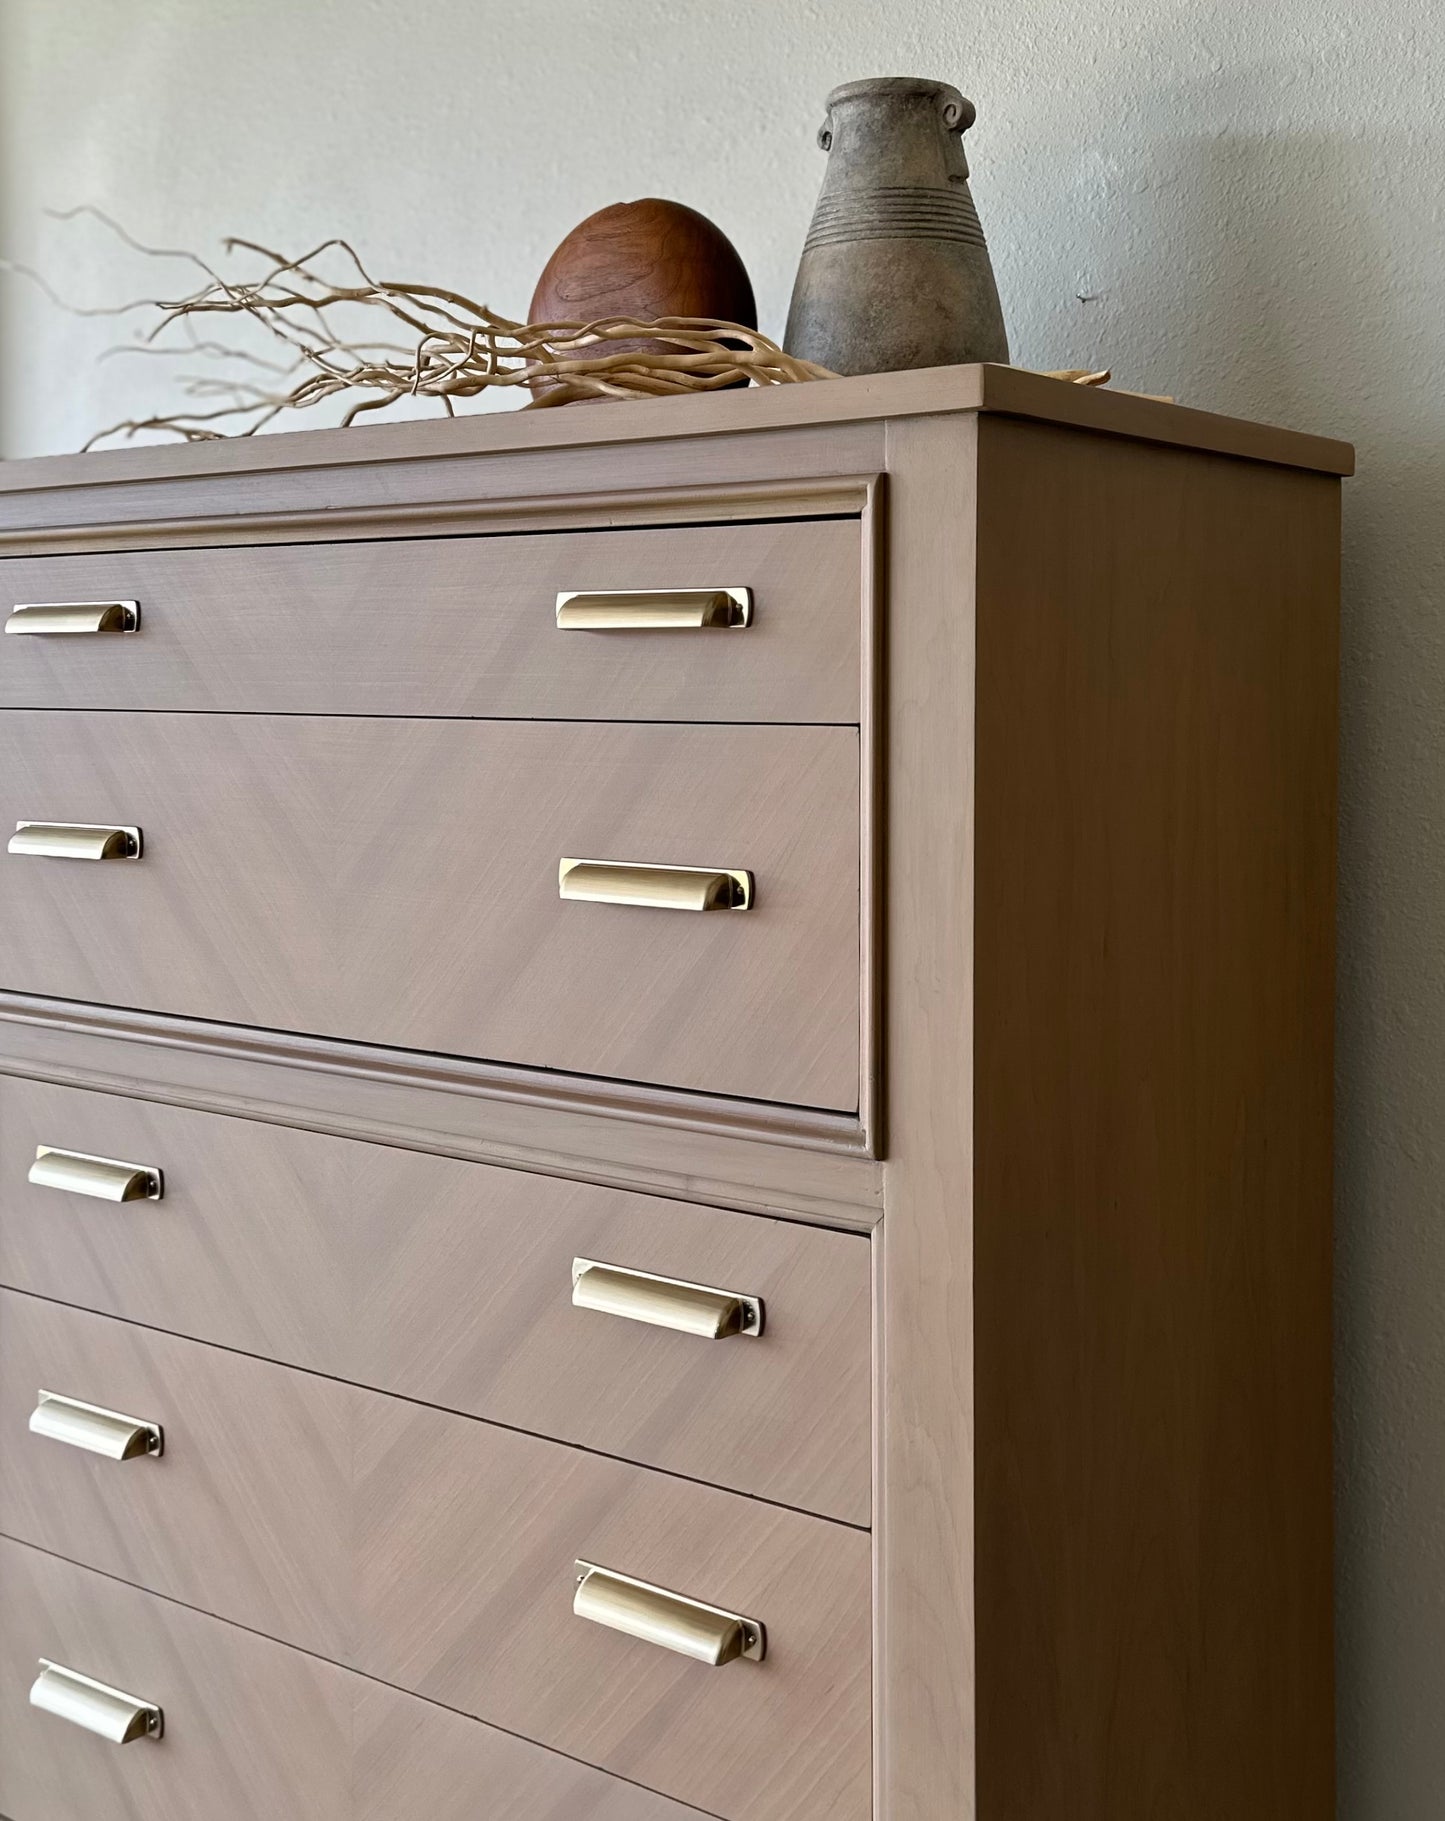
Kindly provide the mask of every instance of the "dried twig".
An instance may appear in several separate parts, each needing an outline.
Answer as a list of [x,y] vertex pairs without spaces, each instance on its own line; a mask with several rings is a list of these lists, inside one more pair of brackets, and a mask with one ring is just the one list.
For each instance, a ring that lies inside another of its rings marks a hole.
[[[159,317],[137,342],[113,350],[240,362],[275,375],[274,385],[209,376],[183,378],[186,397],[226,400],[210,409],[190,409],[126,419],[99,432],[85,445],[152,432],[205,441],[228,433],[250,435],[284,412],[309,409],[333,397],[348,401],[343,423],[410,398],[435,398],[445,411],[490,389],[533,389],[529,409],[589,398],[630,398],[704,392],[741,383],[768,385],[831,377],[825,368],[793,358],[760,332],[714,319],[614,317],[524,325],[450,288],[373,277],[352,245],[341,237],[325,240],[297,259],[238,236],[223,243],[227,255],[251,254],[265,263],[259,278],[228,276],[188,250],[149,247],[93,206],[63,213],[61,219],[88,214],[149,259],[183,259],[201,272],[203,283],[180,296],[138,300],[108,309],[77,309],[78,314],[123,316],[147,308]],[[283,351],[280,364],[198,332],[198,324],[210,317],[243,319],[260,326]],[[394,339],[352,336],[362,311],[382,315],[400,334]],[[37,281],[56,303],[73,310],[37,272],[12,266]],[[172,347],[167,337],[183,331],[185,344]]]
[[[233,236],[222,243],[227,256],[250,255],[263,262],[259,277],[228,276],[190,250],[150,247],[91,204],[52,213],[60,220],[91,217],[148,260],[181,260],[203,276],[197,288],[172,298],[140,298],[115,306],[71,305],[39,271],[0,260],[0,266],[33,279],[57,305],[77,315],[122,317],[149,310],[158,319],[135,340],[106,351],[243,364],[267,380],[218,373],[179,375],[180,391],[196,408],[126,419],[97,433],[85,445],[152,432],[194,441],[253,434],[285,412],[306,410],[334,397],[347,402],[343,424],[406,399],[434,398],[449,416],[456,403],[492,389],[532,389],[527,408],[548,407],[580,399],[652,397],[704,392],[746,383],[770,385],[833,377],[825,368],[794,358],[758,331],[713,319],[609,317],[528,325],[505,317],[461,293],[441,286],[374,278],[351,243],[335,236],[292,258],[257,241]],[[198,324],[218,316],[258,325],[280,349],[277,361],[200,332]],[[1049,375],[1082,386],[1108,385],[1109,370],[1067,369]],[[354,333],[359,325],[381,315],[392,334]]]

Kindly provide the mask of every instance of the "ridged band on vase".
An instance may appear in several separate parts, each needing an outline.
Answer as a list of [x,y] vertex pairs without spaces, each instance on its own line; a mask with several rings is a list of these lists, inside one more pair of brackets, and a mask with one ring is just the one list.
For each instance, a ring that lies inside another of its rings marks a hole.
[[870,239],[936,239],[986,247],[986,241],[969,192],[921,191],[916,185],[850,190],[837,195],[820,197],[805,243],[805,250],[836,243]]

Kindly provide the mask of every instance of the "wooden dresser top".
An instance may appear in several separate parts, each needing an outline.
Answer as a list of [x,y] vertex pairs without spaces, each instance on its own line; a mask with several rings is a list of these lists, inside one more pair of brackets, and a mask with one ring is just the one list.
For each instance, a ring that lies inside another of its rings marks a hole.
[[169,443],[0,463],[0,530],[23,530],[31,521],[26,497],[61,489],[150,481],[567,449],[667,438],[689,438],[949,413],[992,412],[1335,475],[1352,474],[1355,456],[1349,443],[1110,390],[1068,384],[1022,369],[991,365],[971,365],[882,374],[685,398],[629,401],[624,408],[488,412],[455,419],[425,420],[185,444]]

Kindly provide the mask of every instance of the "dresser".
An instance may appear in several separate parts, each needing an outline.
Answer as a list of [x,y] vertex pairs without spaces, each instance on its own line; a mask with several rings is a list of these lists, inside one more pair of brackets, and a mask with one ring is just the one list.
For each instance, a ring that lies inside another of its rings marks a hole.
[[18,462],[0,469],[0,1566],[0,1814],[23,1821],[1307,1821],[1332,1813],[1330,1341],[1331,1075],[1339,493],[1351,451],[1336,441],[976,366],[715,395]]

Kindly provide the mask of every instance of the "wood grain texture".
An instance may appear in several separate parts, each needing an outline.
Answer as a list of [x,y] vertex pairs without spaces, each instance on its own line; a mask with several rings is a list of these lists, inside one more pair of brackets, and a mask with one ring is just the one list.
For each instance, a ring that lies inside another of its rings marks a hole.
[[[449,469],[431,477],[448,483],[434,499],[430,485],[407,497],[388,499],[379,488],[350,503],[342,492],[330,500],[240,513],[226,511],[226,486],[215,479],[184,487],[169,503],[173,514],[111,524],[100,516],[69,525],[57,521],[38,528],[0,528],[0,550],[18,557],[348,542],[363,539],[424,539],[462,536],[734,525],[747,522],[852,517],[867,512],[869,492],[878,479],[876,472],[851,473],[826,457],[834,445],[818,446],[815,461],[803,467],[772,462],[775,438],[754,446],[764,457],[762,471],[715,483],[706,477],[706,465],[682,459],[672,481],[653,473],[647,485],[621,490],[594,477],[590,487],[570,492],[471,497],[451,485]],[[877,428],[843,435],[845,447],[865,458],[881,459],[882,435]]]
[[980,428],[977,732],[975,1250],[979,1813],[990,1821],[1213,1821],[1224,1815],[1310,1821],[1332,1814],[1330,1174],[1338,487],[1331,479],[989,419]]
[[[860,1072],[859,765],[856,729],[390,721],[307,717],[67,714],[12,710],[0,720],[0,827],[25,819],[138,822],[147,844],[143,860],[102,866],[0,856],[0,898],[11,981],[37,992],[805,1105],[856,1109]],[[557,900],[557,861],[562,855],[747,867],[757,875],[757,906],[745,914],[690,915]]]
[[[124,599],[140,603],[140,630],[130,636],[5,638],[0,641],[0,706],[493,717],[852,723],[859,717],[860,541],[858,521],[824,520],[697,527],[158,551],[0,560],[0,618],[19,602]],[[554,605],[559,590],[748,587],[754,592],[754,623],[737,631],[577,633],[557,630]]]
[[[408,457],[397,442],[386,438],[371,460],[296,465],[289,461],[227,473],[203,468],[168,478],[115,478],[101,485],[50,485],[11,494],[0,483],[0,545],[18,554],[140,547],[157,543],[185,546],[432,533],[459,528],[547,529],[565,525],[586,529],[636,525],[658,515],[667,522],[705,522],[717,516],[712,500],[750,495],[756,503],[747,516],[798,516],[817,511],[819,498],[844,493],[855,510],[861,481],[882,468],[882,425],[837,423],[757,434],[715,434],[695,443],[670,437],[629,445],[622,463],[616,446],[540,448],[532,452],[468,451],[464,440],[433,454]],[[605,411],[543,414],[622,420]],[[301,437],[268,437],[267,442],[295,444]],[[677,509],[696,493],[690,510]]]
[[[14,1821],[320,1821],[395,1821],[424,1814],[430,1821],[474,1821],[484,1801],[487,1821],[685,1821],[699,1812],[297,1651],[20,1544],[0,1540],[0,1801]],[[42,1654],[161,1703],[167,1727],[162,1741],[120,1750],[28,1707],[26,1695]]]
[[[152,763],[166,803],[220,770],[233,778],[243,835],[269,852],[256,879],[206,853],[130,930],[179,1019],[65,1003],[106,996],[83,935],[129,966],[87,883],[0,903],[19,967],[0,1006],[0,1069],[669,1195],[869,1227],[875,1233],[874,1821],[1311,1821],[1330,1810],[1328,1311],[1329,944],[1338,475],[1353,464],[1347,446],[989,367],[599,409],[0,467],[0,541],[17,553],[271,543],[812,515],[885,470],[890,524],[866,530],[887,576],[887,631],[861,682],[887,713],[840,761],[815,758],[851,729],[534,728],[576,767],[551,805],[540,802],[541,761],[506,770],[502,811],[551,830],[609,779],[609,829],[743,829],[743,809],[791,865],[851,840],[852,880],[884,889],[833,913],[851,999],[822,1007],[816,983],[841,980],[811,934],[801,974],[787,933],[747,987],[654,940],[592,944],[576,1039],[586,1073],[667,1069],[611,1091],[541,1071],[578,1064],[482,1046],[560,1028],[542,903],[514,906],[519,936],[495,942],[486,885],[429,871],[448,824],[486,835],[498,774],[413,720],[363,746],[346,728],[251,718],[265,746],[206,716],[204,762],[164,716],[6,716],[59,773],[107,791]],[[738,1821],[867,1816],[869,1537],[821,1519],[341,1383],[349,1428],[345,1608],[358,1666]],[[576,1553],[764,1617],[774,1649],[759,1671],[697,1672],[603,1632],[573,1637],[566,1567]],[[226,1030],[225,994],[251,1020],[257,979],[279,1004],[356,1004],[414,1047],[383,1068],[380,1026],[327,1030],[358,1049]],[[400,1281],[375,1317],[398,1325],[394,1370],[448,1374]],[[438,906],[476,904],[498,974],[479,976],[476,938],[448,949]],[[395,839],[377,867],[325,845],[339,829],[370,854],[371,816]],[[803,1097],[815,1099],[746,1123],[741,1096]],[[250,1361],[303,1403],[314,1380]],[[447,1205],[441,1267],[470,1224]],[[542,1234],[512,1229],[518,1270]],[[456,726],[472,754],[503,734]],[[309,907],[343,902],[354,920],[329,924]],[[194,1347],[129,1327],[137,1347]],[[291,816],[275,862],[274,802]],[[230,1562],[227,1597],[253,1597]]]
[[884,1219],[876,1241],[878,1284],[875,1709],[877,1821],[971,1821],[975,1813],[974,1767],[973,1350],[973,702],[976,419],[942,418],[890,426],[889,652],[886,713],[888,882],[885,1051],[890,1109]]
[[[15,1821],[238,1821],[352,1821],[350,1770],[352,1724],[358,1691],[369,1685],[322,1662],[20,1544],[0,1539],[0,1808]],[[120,1748],[29,1706],[27,1696],[43,1656],[162,1706],[165,1736]]]
[[[881,1165],[860,1150],[857,1121],[812,1114],[800,1132],[797,1111],[653,1091],[592,1100],[587,1080],[540,1075],[545,1093],[518,1092],[513,1078],[498,1084],[488,1070],[485,1092],[438,1059],[370,1049],[357,1058],[352,1045],[330,1045],[332,1066],[317,1062],[310,1043],[278,1044],[271,1033],[0,992],[0,1074],[23,1075],[429,1152],[862,1231],[871,1230],[882,1214]],[[839,1142],[820,1142],[816,1119],[837,1130]],[[724,1103],[731,1117],[714,1123],[708,1115]]]
[[[863,1821],[869,1814],[869,1536],[858,1530],[553,1443],[37,1299],[0,1291],[0,1433],[18,1438],[0,1486],[0,1531],[262,1631],[733,1821]],[[580,1557],[759,1619],[768,1630],[768,1660],[714,1670],[575,1618],[572,1562]],[[143,1410],[165,1428],[163,1458],[115,1464],[24,1433],[35,1384],[76,1396],[112,1408]]]
[[[354,1696],[351,1821],[399,1821],[414,1816],[430,1821],[583,1821],[703,1821],[701,1812],[438,1706],[336,1670]],[[299,1813],[294,1821],[311,1821]]]
[[206,474],[232,478],[250,472],[306,471],[331,466],[362,467],[486,453],[515,455],[554,449],[586,451],[599,471],[619,447],[647,442],[705,440],[765,431],[774,444],[793,430],[822,425],[830,431],[910,416],[994,411],[1176,446],[1193,447],[1337,474],[1353,472],[1353,450],[1345,443],[1110,390],[1073,386],[1016,368],[984,365],[914,370],[687,398],[630,401],[614,410],[489,413],[443,422],[421,421],[185,446],[167,445],[8,462],[0,470],[0,493],[17,495],[0,523],[32,522],[40,497],[66,489],[163,481]]
[[[420,1051],[406,1051],[344,1039],[262,1029],[132,1008],[0,990],[0,1025],[8,1026],[17,1061],[24,1053],[18,1027],[83,1038],[96,1037],[146,1049],[175,1049],[195,1058],[238,1061],[305,1073],[308,1078],[336,1076],[402,1091],[419,1088],[430,1093],[502,1102],[560,1116],[599,1114],[607,1118],[747,1141],[758,1139],[851,1158],[872,1157],[873,1114],[867,1098],[856,1112],[846,1113],[751,1100]],[[871,1027],[873,1007],[865,1000],[861,1017],[865,1031]],[[198,1085],[199,1066],[185,1085]]]
[[[869,1249],[863,1238],[664,1200],[19,1079],[0,1077],[0,1284],[361,1383],[862,1525],[869,1523],[871,1471]],[[754,1294],[766,1302],[763,1337],[711,1343],[572,1307],[571,1264],[576,1255]],[[38,1144],[148,1162],[164,1171],[165,1199],[115,1206],[29,1184],[26,1174]]]
[[[869,1815],[869,1548],[866,1534],[503,1431],[487,1432],[484,1447],[459,1419],[371,1397],[356,1456],[365,1660],[392,1681],[735,1821],[864,1821]],[[767,1661],[710,1669],[574,1617],[571,1564],[575,1556],[759,1619],[767,1628]]]
[[[719,226],[697,211],[673,201],[652,197],[608,205],[585,218],[565,236],[548,260],[537,283],[526,320],[534,325],[621,316],[645,321],[664,317],[705,318],[757,328],[756,306],[748,273],[731,241]],[[681,351],[676,344],[655,338],[602,341],[588,345],[591,356],[638,348],[667,352]],[[546,385],[533,385],[539,396]]]
[[[354,1397],[351,1388],[11,1291],[0,1291],[0,1433],[4,1438],[5,1470],[0,1476],[0,1532],[337,1659],[349,1660],[355,1627],[348,1556]],[[26,1432],[40,1389],[162,1424],[165,1454],[120,1463]]]

